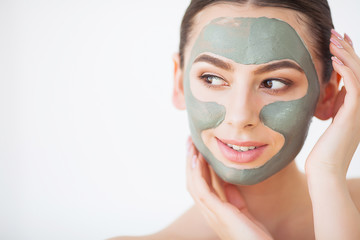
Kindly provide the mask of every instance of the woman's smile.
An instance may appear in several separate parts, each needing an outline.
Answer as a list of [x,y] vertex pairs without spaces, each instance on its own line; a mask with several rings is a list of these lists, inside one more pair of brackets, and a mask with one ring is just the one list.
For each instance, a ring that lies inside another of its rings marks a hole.
[[285,140],[284,136],[279,133],[272,130],[260,122],[252,126],[243,126],[230,119],[226,119],[223,124],[220,124],[217,128],[204,130],[201,136],[204,143],[214,156],[227,167],[238,169],[248,169],[261,167],[263,165],[270,159],[283,147]]
[[221,140],[217,138],[216,138],[218,145],[219,148],[223,156],[229,160],[236,163],[246,163],[254,161],[261,155],[268,146],[268,144],[266,144],[259,142],[251,142],[249,141],[245,142],[241,142],[234,140],[227,140],[223,139]]

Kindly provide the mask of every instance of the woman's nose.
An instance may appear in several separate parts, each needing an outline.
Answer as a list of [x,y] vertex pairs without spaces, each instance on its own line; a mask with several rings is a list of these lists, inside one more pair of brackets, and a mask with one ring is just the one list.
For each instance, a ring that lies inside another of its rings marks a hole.
[[254,127],[259,124],[260,120],[259,114],[261,109],[261,101],[256,97],[256,93],[250,91],[249,89],[245,91],[234,91],[229,98],[225,107],[226,107],[225,123],[233,126],[239,129],[249,129]]

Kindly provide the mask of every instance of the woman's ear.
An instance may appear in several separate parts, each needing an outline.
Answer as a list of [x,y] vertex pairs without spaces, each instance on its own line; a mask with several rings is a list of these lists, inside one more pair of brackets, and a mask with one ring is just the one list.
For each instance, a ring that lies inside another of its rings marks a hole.
[[174,70],[174,83],[172,99],[173,104],[176,108],[180,110],[184,110],[186,108],[185,101],[183,83],[183,69],[181,68],[180,61],[180,57],[179,53],[175,53],[173,56]]
[[335,109],[335,104],[337,96],[339,92],[339,90],[338,90],[341,77],[337,72],[333,71],[330,78],[329,82],[326,83],[322,83],[319,100],[318,101],[315,113],[315,117],[316,117],[321,120],[326,120],[332,117],[333,117]]

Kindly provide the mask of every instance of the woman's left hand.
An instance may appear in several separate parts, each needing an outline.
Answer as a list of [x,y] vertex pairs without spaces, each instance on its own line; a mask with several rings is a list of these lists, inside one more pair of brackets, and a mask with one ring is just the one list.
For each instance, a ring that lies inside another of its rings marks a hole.
[[232,240],[230,239],[239,240],[260,240],[273,239],[271,235],[261,223],[254,218],[247,208],[244,200],[236,186],[224,182],[216,176],[201,154],[196,149],[191,140],[189,140],[187,167],[187,187],[194,200],[196,205],[211,227],[221,239]]
[[356,54],[352,46],[351,40],[346,35],[345,39],[335,31],[332,31],[330,50],[333,55],[333,69],[343,78],[344,86],[337,94],[333,112],[334,116],[333,121],[314,147],[307,159],[306,164],[306,173],[309,185],[309,190],[313,207],[315,233],[317,239],[360,239],[360,214],[353,201],[347,188],[346,177],[347,170],[359,143],[360,139],[360,59]]
[[333,113],[333,121],[314,147],[307,160],[306,165],[306,173],[313,174],[327,173],[337,175],[335,176],[345,179],[348,167],[359,143],[360,139],[360,59],[356,54],[352,46],[352,42],[346,35],[345,39],[339,34],[334,31],[337,35],[333,34],[331,40],[330,49],[333,56],[333,69],[342,77],[344,84],[343,88],[338,92],[334,106]]

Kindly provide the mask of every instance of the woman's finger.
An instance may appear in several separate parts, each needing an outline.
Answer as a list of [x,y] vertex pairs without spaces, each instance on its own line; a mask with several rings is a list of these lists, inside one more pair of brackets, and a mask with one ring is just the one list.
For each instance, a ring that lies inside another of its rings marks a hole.
[[[218,215],[217,211],[220,211],[222,202],[218,197],[209,184],[210,183],[208,170],[206,165],[201,161],[199,156],[194,151],[195,155],[191,158],[191,166],[188,170],[188,189],[193,198],[196,203],[200,208],[203,214],[210,224],[218,221]],[[187,163],[190,165],[190,162]]]
[[212,180],[209,166],[205,160],[201,153],[199,155],[198,153],[198,158],[197,160],[200,165],[201,175],[201,176],[206,182],[206,183],[212,191],[214,190],[212,184]]
[[331,41],[330,48],[331,53],[339,59],[345,65],[352,69],[357,79],[360,79],[360,59],[355,52],[351,45],[346,41],[344,39],[341,35],[336,32],[336,35],[334,34],[335,30],[332,35],[330,41]]
[[205,198],[206,197],[204,193],[202,193],[202,197],[200,195],[198,191],[198,184],[196,183],[197,179],[194,176],[195,169],[196,169],[198,164],[197,159],[197,151],[191,139],[191,137],[189,137],[187,144],[187,151],[186,172],[186,177],[187,189],[196,203],[203,213],[203,215],[208,222],[210,223],[215,221],[216,217],[204,204],[200,199],[201,198]]
[[339,92],[338,93],[336,97],[333,109],[332,117],[334,118],[342,105],[343,105],[345,96],[346,96],[346,90],[344,86],[343,86]]
[[195,154],[195,149],[192,143],[191,138],[189,138],[187,144],[187,150],[186,167],[186,174],[187,186],[189,190],[189,185],[191,181],[191,174],[190,174],[192,166],[193,158]]
[[208,167],[199,159],[201,154],[199,153],[194,145],[191,140],[188,150],[187,159],[187,188],[193,198],[198,204],[203,205],[206,199],[210,199],[210,201],[216,201],[217,197],[213,190],[211,186],[211,179]]
[[204,158],[200,155],[193,158],[195,163],[190,171],[191,179],[190,179],[192,187],[191,186],[192,195],[194,199],[203,209],[205,211],[211,216],[219,216],[218,212],[221,212],[220,216],[228,215],[229,211],[238,211],[235,207],[225,203],[222,201],[214,190],[211,184],[211,179],[209,167]]
[[350,37],[345,33],[344,36],[344,40],[354,49],[353,43]]
[[346,98],[351,98],[352,101],[349,101],[348,105],[353,105],[355,104],[357,106],[359,102],[360,92],[360,83],[359,79],[357,79],[353,71],[348,67],[340,60],[336,57],[332,57],[334,70],[342,76],[347,93],[345,97]]
[[346,34],[346,38],[345,35],[343,36],[339,33],[333,29],[331,31],[331,40],[330,38],[331,43],[332,43],[340,49],[342,49],[346,51],[352,56],[356,59],[357,58],[358,60],[358,57],[354,50],[352,41],[349,36],[349,35]]
[[218,176],[210,165],[209,164],[209,168],[212,181],[212,185],[214,190],[222,201],[225,202],[226,200],[227,202],[226,197],[224,190],[224,187],[226,183]]
[[[344,98],[344,103],[339,110],[338,114],[335,117],[333,123],[343,130],[337,134],[338,139],[343,139],[343,141],[348,142],[344,147],[346,150],[346,159],[350,159],[344,169],[347,170],[348,166],[357,147],[359,143],[360,139],[360,82],[355,76],[351,69],[344,65],[333,57],[333,64],[334,70],[340,74],[343,78],[345,89],[346,87],[346,94]],[[340,145],[336,148],[340,151]]]
[[230,184],[228,184],[224,187],[225,189],[225,191],[227,199],[229,202],[230,203],[236,207],[242,212],[242,211],[247,210],[244,212],[248,212],[246,206],[245,201],[239,192],[239,190],[234,186]]
[[209,168],[207,164],[204,159],[198,158],[198,163],[194,170],[194,183],[196,186],[195,188],[197,189],[200,197],[200,201],[204,204],[204,206],[208,209],[215,215],[219,216],[219,212],[221,213],[219,218],[223,218],[220,216],[230,216],[230,215],[243,218],[242,214],[240,214],[240,210],[235,207],[231,203],[222,201],[213,189],[213,188],[209,186],[207,182],[204,178],[204,174],[208,174]]
[[245,200],[239,191],[235,186],[231,184],[227,184],[225,187],[225,191],[227,199],[229,202],[229,203],[233,205],[243,214],[251,221],[253,222],[265,232],[269,233],[267,229],[259,222],[256,219],[250,212],[247,207]]
[[209,200],[215,204],[222,202],[218,199],[218,198],[211,185],[211,180],[209,170],[207,164],[206,165],[204,161],[201,161],[200,156],[195,159],[196,163],[193,168],[191,173],[192,177],[192,183],[194,187],[196,194],[195,198],[199,200],[201,201],[199,202],[205,203],[207,199],[208,200]]
[[230,184],[226,184],[225,189],[225,191],[226,197],[229,203],[233,205],[242,213],[251,220],[253,221],[257,221],[255,219],[249,211],[246,204],[245,200],[239,191],[234,185]]
[[[196,149],[192,143],[189,148],[189,153],[187,159],[187,183],[189,191],[203,215],[210,225],[218,234],[223,239],[238,239],[238,236],[243,236],[247,239],[271,239],[270,235],[263,226],[254,219],[248,217],[235,206],[228,202],[222,201],[212,186],[211,175],[210,167],[200,153]],[[235,201],[240,207],[240,198],[238,198],[234,195],[236,197]],[[241,208],[245,213],[245,207]]]

